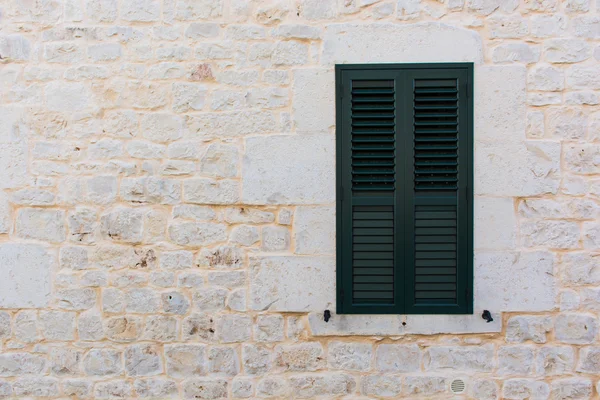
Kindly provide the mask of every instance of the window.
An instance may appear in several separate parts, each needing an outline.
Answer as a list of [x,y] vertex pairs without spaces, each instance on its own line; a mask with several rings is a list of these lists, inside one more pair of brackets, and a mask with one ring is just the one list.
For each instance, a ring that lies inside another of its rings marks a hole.
[[347,314],[472,314],[473,244],[473,65],[469,63],[413,64],[336,65],[337,159],[337,313]]

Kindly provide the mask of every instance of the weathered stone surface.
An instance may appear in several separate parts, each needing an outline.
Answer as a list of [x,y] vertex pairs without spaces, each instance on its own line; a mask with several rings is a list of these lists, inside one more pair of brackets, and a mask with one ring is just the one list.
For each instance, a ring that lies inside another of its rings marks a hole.
[[86,288],[84,289],[70,289],[58,291],[56,295],[59,303],[58,304],[61,309],[70,310],[84,310],[92,308],[96,303],[96,292],[92,289]]
[[16,380],[13,385],[14,395],[21,396],[50,397],[54,397],[59,395],[59,390],[58,381],[56,378],[44,377],[24,377]]
[[[475,189],[475,195],[516,196],[531,196],[549,193],[557,193],[560,179],[560,144],[555,142],[539,141],[528,141],[520,144],[476,144],[475,157],[475,179],[478,183]],[[522,168],[521,165],[528,165],[530,168]]]
[[555,336],[557,340],[564,343],[577,344],[586,344],[594,342],[596,340],[598,333],[598,320],[593,316],[585,314],[576,314],[562,314],[556,317],[555,322]]
[[566,221],[525,221],[520,224],[520,229],[522,237],[522,245],[526,247],[532,247],[543,246],[547,248],[558,249],[571,249],[580,248],[579,244],[581,232],[577,223]]
[[135,243],[141,242],[143,238],[143,214],[139,210],[121,207],[101,216],[101,233],[105,238],[116,242]]
[[143,137],[153,142],[162,143],[171,142],[181,138],[183,133],[183,120],[179,117],[167,114],[155,113],[145,115],[141,119],[141,129]]
[[78,319],[78,331],[80,340],[86,341],[101,340],[105,337],[103,328],[102,319],[100,313],[94,310],[90,310],[81,314]]
[[225,399],[228,395],[228,380],[211,378],[196,378],[184,381],[182,385],[184,397],[186,399]]
[[571,253],[565,254],[562,257],[561,267],[563,279],[568,285],[575,285],[596,284],[600,283],[600,255],[594,253],[580,252],[575,252]]
[[258,228],[252,226],[246,225],[241,225],[233,228],[230,235],[230,241],[244,246],[251,246],[256,243],[260,241],[260,236]]
[[263,375],[272,369],[273,357],[272,351],[265,347],[258,345],[245,344],[242,348],[242,360],[245,374],[254,375]]
[[37,208],[22,208],[17,212],[16,227],[16,234],[21,237],[27,239],[33,239],[55,243],[64,241],[66,237],[65,212],[61,210],[53,210]]
[[552,398],[559,399],[587,399],[591,398],[593,390],[591,379],[579,378],[565,378],[552,381],[551,391],[550,394]]
[[193,298],[194,307],[201,311],[217,311],[225,309],[225,303],[228,292],[225,289],[216,287],[209,287],[207,288],[202,288],[198,291],[194,293]]
[[292,375],[289,380],[294,394],[300,398],[312,398],[318,396],[334,397],[346,395],[353,393],[356,387],[356,381],[351,375],[340,373],[332,374],[312,374]]
[[48,340],[61,341],[68,341],[74,339],[75,323],[75,313],[71,312],[49,311],[41,311],[39,315],[40,328],[43,336]]
[[125,367],[126,371],[129,376],[151,376],[160,374],[163,370],[162,361],[158,347],[150,345],[143,344],[139,345],[133,345],[127,348],[124,354],[125,358]]
[[306,69],[294,71],[293,82],[293,101],[294,121],[296,129],[299,133],[311,133],[328,132],[335,125],[334,100],[334,72],[330,70]]
[[531,340],[535,343],[546,343],[547,338],[546,334],[552,330],[552,320],[550,317],[534,316],[516,316],[509,319],[507,327],[506,336],[507,342],[513,342],[520,343]]
[[294,220],[295,242],[295,252],[298,254],[333,254],[335,251],[335,207],[298,207],[296,211]]
[[283,371],[315,371],[321,368],[325,365],[324,352],[322,346],[318,343],[302,343],[304,344],[290,345],[280,345],[276,347],[275,362],[275,367]]
[[0,308],[41,308],[47,306],[50,299],[50,273],[53,262],[51,256],[42,246],[31,244],[6,243],[0,246],[0,281]]
[[223,316],[218,320],[217,329],[219,338],[222,343],[237,343],[244,342],[250,339],[252,335],[252,319],[248,316],[240,314],[228,314]]
[[489,380],[478,380],[473,383],[471,388],[471,392],[473,397],[478,400],[494,400],[498,398],[498,386],[495,381]]
[[231,180],[222,180],[218,181],[210,179],[190,179],[184,181],[184,201],[197,204],[231,204],[236,203],[239,199],[239,185],[237,181]]
[[201,157],[200,162],[200,171],[203,175],[221,178],[229,178],[236,177],[238,173],[238,146],[215,143],[208,146]]
[[522,43],[512,43],[508,44],[500,45],[493,50],[492,59],[495,63],[512,63],[517,62],[529,64],[537,62],[540,57],[540,48],[537,46],[533,46]]
[[161,297],[163,306],[163,312],[170,313],[182,315],[186,314],[190,306],[190,302],[186,296],[180,293],[176,292],[169,292],[165,293],[162,293]]
[[11,337],[12,330],[11,325],[11,315],[6,312],[2,311],[0,313],[0,338],[6,338]]
[[371,368],[372,348],[370,344],[335,342],[329,343],[328,354],[328,363],[331,368],[335,369],[361,371],[367,371]]
[[537,381],[530,379],[509,379],[504,382],[502,392],[503,398],[510,399],[522,399],[533,398],[548,399],[550,392],[550,388],[548,384],[542,381]]
[[86,380],[78,379],[69,379],[61,381],[61,387],[64,394],[68,396],[75,396],[83,398],[91,396],[92,383]]
[[216,340],[215,327],[215,318],[207,314],[192,314],[183,320],[182,327],[182,336],[185,341],[189,341],[212,342]]
[[492,249],[508,249],[515,248],[516,244],[517,230],[517,222],[514,213],[514,203],[512,199],[504,198],[497,198],[477,197],[475,200],[474,210],[475,218],[475,231],[474,236],[475,244],[475,248]]
[[184,378],[202,375],[206,372],[206,345],[190,344],[187,345],[175,344],[165,346],[165,358],[167,375],[176,378]]
[[[427,23],[404,25],[388,24],[367,24],[363,25],[349,24],[338,24],[330,25],[325,31],[324,38],[322,62],[329,66],[336,63],[395,62],[456,62],[467,61],[481,63],[483,58],[480,39],[472,32],[448,25],[436,23]],[[452,43],[462,43],[460,49],[455,49]],[[419,42],[417,47],[408,44]]]
[[262,250],[267,252],[270,251],[276,252],[279,251],[284,251],[289,249],[290,243],[290,234],[288,229],[284,227],[278,226],[267,226],[262,229]]
[[196,261],[196,265],[201,268],[228,269],[236,269],[241,268],[244,264],[245,259],[244,252],[239,248],[231,246],[219,246],[214,248],[201,250]]
[[436,371],[450,369],[455,369],[461,371],[491,371],[494,367],[494,356],[493,358],[494,348],[492,345],[486,345],[482,346],[460,346],[454,347],[448,346],[432,347],[427,350],[424,356],[424,362],[425,370],[430,371]]
[[446,379],[442,377],[430,377],[426,376],[420,377],[412,377],[410,376],[405,378],[405,393],[409,394],[428,395],[433,395],[437,393],[441,393],[446,391]]
[[144,332],[142,339],[159,342],[174,342],[178,337],[178,325],[177,321],[174,317],[168,316],[156,315],[147,317]]
[[392,398],[400,395],[402,391],[402,380],[400,376],[374,375],[369,375],[361,378],[361,392],[366,395],[383,397],[388,398],[388,397]]
[[257,317],[254,329],[254,337],[257,342],[276,342],[283,341],[284,337],[284,318],[280,315],[264,315]]
[[121,317],[114,317],[104,321],[103,325],[107,337],[112,340],[118,342],[130,342],[139,338],[143,331],[141,318],[132,316],[125,316]]
[[[332,202],[335,197],[333,180],[334,176],[333,160],[334,144],[333,137],[326,135],[305,135],[301,136],[275,136],[250,138],[246,140],[246,155],[243,163],[242,190],[242,199],[245,203],[256,204],[320,203],[327,202]],[[270,166],[274,163],[281,167],[274,171]],[[294,174],[298,177],[294,179],[290,174]]]
[[544,52],[546,60],[553,63],[573,63],[585,60],[591,56],[591,48],[584,40],[576,39],[564,39],[553,39],[549,40],[544,43]]
[[534,356],[535,348],[531,346],[502,346],[498,352],[498,358],[499,366],[498,373],[502,375],[516,375],[527,376],[533,372]]
[[376,366],[379,371],[386,372],[414,372],[420,369],[421,359],[421,352],[418,346],[414,345],[402,345],[382,344],[377,347],[376,354]]
[[233,347],[211,347],[208,352],[208,368],[211,373],[228,376],[234,376],[238,374],[240,369],[240,362],[237,355],[236,349]]
[[527,80],[528,82],[528,88],[533,90],[548,91],[559,91],[564,89],[564,73],[561,69],[545,64],[539,64],[530,70]]
[[83,360],[84,369],[87,375],[98,376],[103,376],[118,375],[123,371],[122,360],[122,354],[120,351],[107,349],[91,349]]
[[111,381],[98,383],[95,385],[94,392],[95,398],[100,399],[126,398],[131,396],[132,392],[131,384],[124,380],[115,380]]
[[5,353],[0,355],[0,376],[7,377],[15,377],[25,375],[41,374],[45,373],[47,366],[47,360],[43,357],[26,353]]
[[544,252],[523,252],[519,253],[505,252],[478,252],[475,257],[476,282],[475,287],[475,302],[486,309],[490,308],[507,311],[541,311],[553,309],[555,301],[557,284],[552,276],[554,270],[555,258],[552,253]]
[[147,379],[139,379],[135,380],[134,385],[135,392],[142,398],[176,399],[178,396],[178,391],[176,382],[169,380],[158,378],[151,378]]
[[537,374],[548,376],[569,374],[573,370],[574,364],[574,351],[571,347],[563,346],[560,347],[549,346],[539,349],[536,359],[536,370]]
[[321,311],[329,308],[334,302],[333,296],[335,291],[332,286],[334,279],[333,259],[329,257],[310,257],[275,256],[271,257],[256,257],[250,259],[250,308],[256,310],[285,311],[304,311],[317,310]]
[[177,244],[183,246],[198,247],[224,241],[227,239],[225,228],[225,225],[220,224],[185,222],[180,222],[178,223],[173,223],[169,228],[169,235],[172,241]]

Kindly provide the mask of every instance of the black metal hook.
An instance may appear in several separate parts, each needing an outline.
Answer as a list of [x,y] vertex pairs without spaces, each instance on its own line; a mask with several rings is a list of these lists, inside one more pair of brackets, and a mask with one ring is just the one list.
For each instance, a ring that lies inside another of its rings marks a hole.
[[482,318],[488,323],[492,322],[493,320],[492,316],[489,310],[484,310],[482,314]]
[[330,320],[331,316],[331,312],[329,310],[325,310],[324,313],[324,320],[326,323]]

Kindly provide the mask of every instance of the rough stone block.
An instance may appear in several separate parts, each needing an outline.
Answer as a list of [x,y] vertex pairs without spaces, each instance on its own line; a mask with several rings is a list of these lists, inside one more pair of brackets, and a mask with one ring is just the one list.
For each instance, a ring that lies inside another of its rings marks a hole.
[[543,252],[524,252],[520,253],[502,252],[478,252],[475,257],[475,303],[484,309],[508,311],[545,311],[554,309],[557,283],[553,277],[555,258],[551,253]]
[[[430,22],[415,24],[392,24],[388,23],[374,24],[330,24],[325,31],[324,37],[322,61],[325,65],[332,65],[336,63],[377,63],[394,62],[398,63],[431,62],[474,62],[478,64],[482,63],[483,59],[481,39],[474,32],[444,24]],[[456,49],[455,43],[461,43],[460,47]],[[420,46],[413,46],[417,41]]]
[[61,210],[34,208],[22,208],[17,212],[16,223],[16,234],[20,237],[27,239],[33,239],[55,243],[63,242],[66,238],[65,211]]
[[294,71],[293,76],[293,118],[296,129],[299,133],[328,133],[335,124],[335,79],[334,72],[330,70],[312,69],[299,69]]
[[335,302],[334,298],[335,292],[333,285],[335,281],[334,276],[335,271],[333,258],[327,257],[314,257],[275,256],[271,257],[255,257],[250,260],[250,307],[254,310],[286,311],[290,312],[311,311],[321,311],[330,308]]
[[[267,136],[248,138],[246,142],[246,154],[243,161],[242,178],[242,200],[248,204],[301,204],[330,203],[335,200],[334,167],[335,153],[333,136],[327,135],[304,135],[300,136]],[[273,165],[279,166],[273,169]]]
[[47,306],[50,299],[50,274],[53,263],[53,258],[42,246],[31,244],[8,243],[0,245],[0,280],[0,308],[42,308]]

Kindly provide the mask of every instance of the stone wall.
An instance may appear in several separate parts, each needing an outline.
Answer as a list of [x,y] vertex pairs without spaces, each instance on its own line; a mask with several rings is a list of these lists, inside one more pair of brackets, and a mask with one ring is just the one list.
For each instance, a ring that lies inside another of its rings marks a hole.
[[[345,398],[450,398],[450,381],[464,378],[467,392],[455,398],[492,399],[599,399],[600,349],[600,111],[600,0],[1,0],[0,9],[0,398]],[[446,62],[475,62],[475,315],[463,316],[344,316],[335,314],[335,63]],[[488,324],[479,317],[484,308],[491,311],[495,321]],[[322,319],[326,308],[334,313],[328,323]]]

